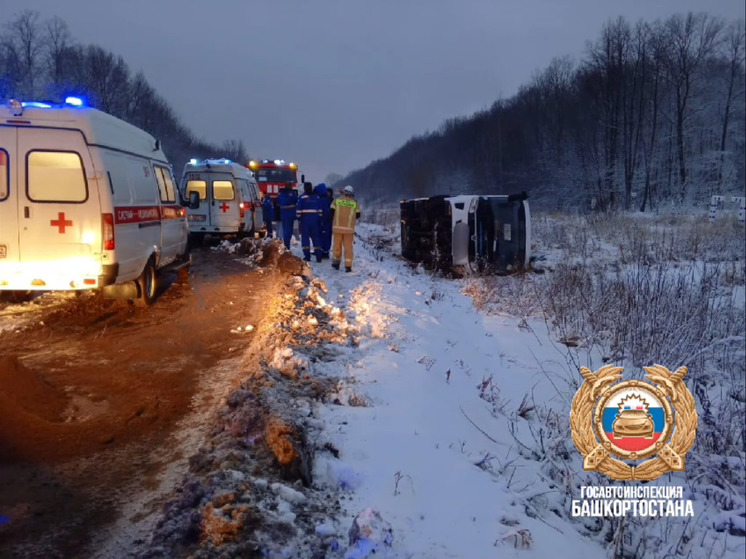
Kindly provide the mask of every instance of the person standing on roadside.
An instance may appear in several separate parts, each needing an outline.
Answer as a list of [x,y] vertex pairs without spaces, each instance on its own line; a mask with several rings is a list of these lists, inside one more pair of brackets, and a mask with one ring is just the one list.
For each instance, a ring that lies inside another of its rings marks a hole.
[[304,255],[304,261],[311,262],[311,243],[313,243],[314,251],[317,262],[322,262],[322,252],[320,240],[320,224],[322,211],[319,197],[313,190],[313,185],[309,182],[304,182],[304,193],[299,198],[297,208],[297,213],[301,235],[301,242]]
[[329,253],[331,245],[331,213],[330,208],[333,198],[329,193],[331,189],[323,182],[314,187],[314,193],[319,197],[322,213],[320,223],[320,240],[322,252],[322,258],[329,258]]
[[275,212],[274,201],[267,193],[263,194],[262,209],[262,215],[266,230],[266,238],[273,239],[273,221]]
[[361,206],[354,198],[354,188],[350,185],[343,188],[342,196],[333,201],[330,208],[332,215],[333,249],[332,266],[338,270],[340,265],[344,249],[345,271],[352,272],[354,236],[356,221],[361,215]]
[[278,193],[277,202],[280,208],[280,213],[282,228],[282,235],[285,246],[289,251],[293,231],[296,214],[297,192],[293,193],[294,190],[289,184]]
[[333,188],[329,187],[327,189],[327,198],[325,201],[326,214],[321,218],[325,220],[325,227],[322,232],[322,254],[324,258],[329,258],[332,244],[332,225],[333,215],[331,211],[331,205],[334,199]]

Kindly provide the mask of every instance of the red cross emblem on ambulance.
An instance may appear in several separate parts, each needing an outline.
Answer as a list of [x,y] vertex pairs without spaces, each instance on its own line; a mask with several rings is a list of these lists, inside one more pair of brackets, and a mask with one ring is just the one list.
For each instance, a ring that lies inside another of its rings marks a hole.
[[225,201],[219,208],[221,209],[223,213],[226,213],[230,207]]
[[66,227],[72,227],[74,223],[70,220],[66,220],[64,212],[58,212],[58,216],[57,220],[51,220],[50,225],[54,227],[58,227],[58,232],[64,235]]

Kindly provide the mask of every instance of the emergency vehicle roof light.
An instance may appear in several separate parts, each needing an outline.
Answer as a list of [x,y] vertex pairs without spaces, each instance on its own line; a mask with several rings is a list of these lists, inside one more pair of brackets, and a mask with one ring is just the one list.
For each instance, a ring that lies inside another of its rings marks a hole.
[[65,98],[65,104],[74,106],[78,107],[82,107],[84,104],[82,99],[78,97],[73,96],[69,96]]
[[250,160],[249,163],[249,168],[252,169],[256,168],[257,165],[256,161],[252,160]]
[[294,170],[297,170],[297,166],[296,164],[291,162],[289,165],[290,168]]
[[196,165],[198,164],[198,160],[194,158],[193,158],[188,162],[192,165]]
[[277,165],[281,165],[282,164],[282,160],[277,159],[275,161],[274,159],[274,163]]
[[47,103],[30,101],[31,102],[24,102],[22,103],[22,107],[27,108],[50,108],[53,106]]
[[7,104],[7,105],[11,112],[13,116],[21,116],[23,112],[23,104],[19,100],[15,99],[10,99]]

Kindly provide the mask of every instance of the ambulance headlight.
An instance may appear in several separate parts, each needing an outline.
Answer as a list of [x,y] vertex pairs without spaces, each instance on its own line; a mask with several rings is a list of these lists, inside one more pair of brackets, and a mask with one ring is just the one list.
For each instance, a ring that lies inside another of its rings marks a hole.
[[78,97],[71,96],[67,96],[65,100],[65,104],[78,107],[82,107],[84,103],[82,99]]

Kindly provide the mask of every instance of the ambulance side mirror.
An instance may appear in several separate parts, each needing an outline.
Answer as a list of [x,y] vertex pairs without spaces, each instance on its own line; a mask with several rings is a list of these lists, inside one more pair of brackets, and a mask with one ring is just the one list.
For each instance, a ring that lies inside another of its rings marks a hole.
[[195,191],[191,191],[189,196],[188,205],[189,209],[198,209],[200,204],[199,193]]
[[303,173],[301,176],[301,183],[305,183],[305,176]]

